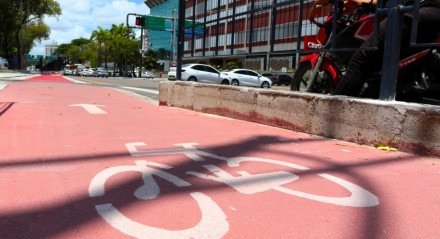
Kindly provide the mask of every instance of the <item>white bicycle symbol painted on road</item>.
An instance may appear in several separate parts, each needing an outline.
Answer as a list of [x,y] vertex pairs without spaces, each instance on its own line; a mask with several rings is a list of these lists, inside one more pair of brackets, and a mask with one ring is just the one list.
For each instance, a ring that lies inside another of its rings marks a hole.
[[[279,191],[286,194],[320,202],[349,207],[373,207],[379,204],[378,198],[370,192],[355,184],[329,174],[323,173],[317,175],[342,187],[349,191],[352,195],[345,197],[336,197],[322,196],[291,189],[281,186],[298,180],[299,176],[289,172],[283,171],[255,174],[250,174],[245,171],[238,171],[239,176],[234,176],[217,166],[210,164],[202,164],[211,174],[205,174],[193,171],[185,172],[189,175],[226,184],[242,194],[254,194],[271,190]],[[202,217],[199,223],[193,227],[183,230],[168,230],[149,226],[133,221],[125,216],[110,203],[94,205],[98,213],[109,224],[123,233],[138,238],[220,238],[228,232],[229,225],[225,214],[218,204],[205,194],[200,192],[193,192],[189,195],[196,201],[200,209]],[[170,182],[178,187],[191,187],[190,183],[163,170],[174,168],[172,166],[144,160],[137,160],[134,165],[117,166],[106,169],[98,173],[92,180],[89,187],[89,197],[99,197],[105,195],[105,184],[108,179],[117,174],[127,172],[138,172],[142,174],[143,185],[136,190],[134,194],[138,200],[150,200],[159,196],[160,189],[153,176],[158,177]],[[237,167],[244,162],[259,162],[273,164],[303,171],[310,170],[310,168],[287,162],[269,159],[250,157],[241,157],[229,158],[217,155],[197,149],[195,143],[174,144],[180,147],[173,150],[154,150],[146,151],[138,150],[137,147],[146,146],[144,142],[126,143],[126,147],[132,156],[153,156],[182,154],[195,161],[201,163],[207,160],[203,157],[224,161],[231,168]]]

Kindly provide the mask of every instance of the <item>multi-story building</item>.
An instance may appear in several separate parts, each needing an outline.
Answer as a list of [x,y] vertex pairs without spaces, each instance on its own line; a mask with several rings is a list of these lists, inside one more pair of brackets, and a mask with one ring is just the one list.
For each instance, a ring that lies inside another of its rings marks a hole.
[[293,68],[297,55],[294,53],[302,48],[302,38],[307,35],[314,35],[318,29],[306,20],[312,1],[306,0],[201,0],[190,0],[185,3],[186,12],[185,17],[203,24],[205,31],[203,35],[195,34],[187,35],[184,46],[184,60],[196,60],[215,65],[222,65],[229,61],[241,61],[245,67],[258,70],[277,70]]
[[[231,61],[241,62],[244,67],[257,70],[275,71],[288,70],[294,67],[298,56],[297,52],[303,48],[303,36],[316,35],[317,27],[306,20],[313,0],[188,0],[181,2],[185,4],[185,15],[186,21],[193,22],[185,31],[184,54],[183,58],[184,62],[194,62],[205,63],[220,67]],[[153,7],[151,11],[160,6],[160,4]],[[176,10],[179,6],[173,6]]]
[[[179,2],[178,0],[146,0],[145,3],[150,9],[150,15],[164,17],[173,17],[173,13],[177,17],[178,6]],[[149,35],[150,46],[148,47],[151,49],[157,50],[161,48],[171,51],[176,49],[173,49],[173,37],[172,32],[168,31],[160,31],[150,30]],[[171,30],[173,29],[173,24],[171,20],[167,20],[165,23],[165,28]]]
[[45,46],[45,56],[48,57],[52,55],[53,55],[53,54],[58,47],[59,46],[55,43],[50,44],[46,45]]

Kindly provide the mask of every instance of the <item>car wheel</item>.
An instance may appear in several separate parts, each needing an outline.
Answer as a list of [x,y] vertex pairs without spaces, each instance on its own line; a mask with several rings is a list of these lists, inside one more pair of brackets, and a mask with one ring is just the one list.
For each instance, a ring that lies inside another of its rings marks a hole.
[[197,79],[195,77],[191,76],[188,80],[188,81],[192,81],[197,82]]
[[231,85],[234,86],[239,86],[239,81],[235,79],[234,78],[231,82]]
[[220,83],[223,85],[229,85],[229,81],[225,79]]
[[264,81],[261,86],[261,88],[270,88],[270,86],[269,82],[265,81]]

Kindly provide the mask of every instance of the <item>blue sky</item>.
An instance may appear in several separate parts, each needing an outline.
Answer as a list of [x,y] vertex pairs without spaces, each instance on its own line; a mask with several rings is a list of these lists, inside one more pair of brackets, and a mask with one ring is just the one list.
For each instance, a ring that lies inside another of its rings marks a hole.
[[45,18],[45,23],[48,24],[51,29],[51,33],[49,39],[36,44],[29,54],[36,55],[44,55],[44,45],[49,44],[54,42],[58,44],[68,43],[73,39],[82,37],[89,38],[91,32],[99,26],[106,28],[108,28],[113,24],[125,23],[127,14],[130,13],[149,14],[149,10],[142,0],[58,0],[59,3],[62,9],[62,14],[57,18],[52,17],[48,18]]

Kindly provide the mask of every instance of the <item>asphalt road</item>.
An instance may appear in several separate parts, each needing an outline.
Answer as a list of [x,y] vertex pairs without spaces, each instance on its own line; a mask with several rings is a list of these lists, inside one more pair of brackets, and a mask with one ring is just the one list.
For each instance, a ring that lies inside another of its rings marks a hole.
[[86,77],[69,77],[76,80],[84,82],[92,85],[99,86],[105,86],[113,88],[116,88],[132,92],[149,98],[155,101],[158,101],[159,91],[158,92],[160,82],[167,79],[162,78],[148,79],[131,78],[113,77],[108,78]]
[[[107,78],[85,77],[70,77],[72,78],[92,85],[99,86],[105,86],[130,91],[135,93],[149,98],[155,101],[158,101],[159,93],[159,82],[168,80],[164,78],[145,79],[133,78],[113,77]],[[289,91],[291,86],[282,86],[273,86],[271,89],[281,91]]]

